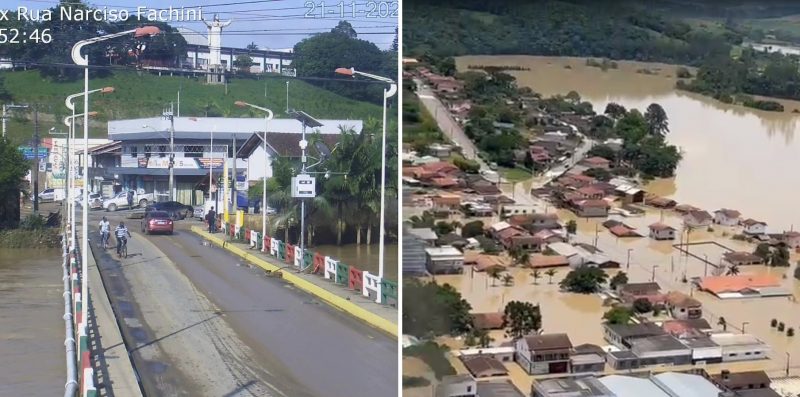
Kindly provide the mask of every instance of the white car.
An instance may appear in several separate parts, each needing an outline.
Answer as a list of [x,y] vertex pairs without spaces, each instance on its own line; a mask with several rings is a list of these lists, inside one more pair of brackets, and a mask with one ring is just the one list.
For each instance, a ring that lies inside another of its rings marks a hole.
[[[105,200],[104,199],[102,206],[107,211],[113,212],[121,208],[128,208],[127,192],[121,192],[110,198]],[[148,203],[152,203],[155,202],[153,193],[146,193],[144,194],[134,194],[133,201],[133,207],[138,206],[142,208],[147,207]]]
[[56,193],[54,188],[48,188],[38,193],[39,202],[40,201],[54,201]]
[[[90,202],[89,209],[103,208],[103,196],[99,193],[89,193],[89,204]],[[83,197],[84,196],[80,195],[75,198],[75,203],[78,207],[82,207],[83,201]]]

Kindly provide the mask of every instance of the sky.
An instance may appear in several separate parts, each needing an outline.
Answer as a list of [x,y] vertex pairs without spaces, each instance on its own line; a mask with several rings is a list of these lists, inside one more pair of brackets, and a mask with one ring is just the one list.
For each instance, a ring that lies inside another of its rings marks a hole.
[[[233,20],[232,24],[223,30],[222,46],[243,47],[254,41],[261,49],[280,49],[291,48],[298,42],[312,33],[327,32],[343,19],[351,23],[361,39],[371,41],[384,50],[389,48],[394,38],[394,31],[398,23],[398,0],[379,1],[363,0],[328,1],[320,0],[313,1],[303,0],[86,0],[87,3],[99,9],[106,7],[117,10],[126,9],[133,13],[137,7],[144,7],[162,9],[171,6],[175,8],[182,7],[190,8],[202,6],[204,19],[211,20],[216,13],[221,20]],[[0,8],[15,9],[20,6],[41,10],[55,6],[59,0],[3,0]],[[206,28],[202,21],[190,22],[169,22],[174,27],[182,26],[205,34]],[[376,11],[368,13],[374,7]]]

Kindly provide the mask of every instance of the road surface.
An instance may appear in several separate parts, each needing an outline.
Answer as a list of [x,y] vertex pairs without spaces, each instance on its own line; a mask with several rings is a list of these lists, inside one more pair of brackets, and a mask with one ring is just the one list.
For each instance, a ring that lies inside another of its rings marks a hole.
[[[175,234],[171,236],[145,236],[137,233],[139,220],[126,220],[134,236],[129,242],[129,257],[118,260],[111,249],[99,257],[100,268],[113,305],[122,325],[124,335],[147,395],[217,396],[366,397],[394,396],[397,392],[397,342],[392,338],[331,308],[322,302],[278,279],[265,276],[264,272],[250,267],[221,249],[207,244],[187,229],[193,220],[178,221]],[[92,213],[95,219],[107,214]]]

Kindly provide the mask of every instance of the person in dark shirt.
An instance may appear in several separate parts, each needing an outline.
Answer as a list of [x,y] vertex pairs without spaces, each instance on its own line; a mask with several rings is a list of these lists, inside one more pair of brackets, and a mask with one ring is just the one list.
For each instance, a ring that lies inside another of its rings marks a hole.
[[208,224],[208,228],[210,234],[215,232],[216,212],[214,211],[214,207],[212,206],[209,211],[206,215],[206,220]]

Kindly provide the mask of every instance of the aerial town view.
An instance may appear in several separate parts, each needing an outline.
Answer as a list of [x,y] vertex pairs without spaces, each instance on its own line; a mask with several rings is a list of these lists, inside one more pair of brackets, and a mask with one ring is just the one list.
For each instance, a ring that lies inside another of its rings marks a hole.
[[800,106],[800,4],[788,2],[722,1],[410,1],[403,3],[402,106],[402,387],[404,396],[481,397],[673,396],[677,397],[800,396],[800,302],[800,218],[793,204],[800,178],[800,143],[797,135]]
[[0,103],[3,112],[0,145],[0,396],[113,396],[392,397],[399,391],[399,247],[398,184],[399,100],[398,1],[343,4],[336,9],[302,1],[214,0],[178,1],[150,0],[4,0],[0,5]]

